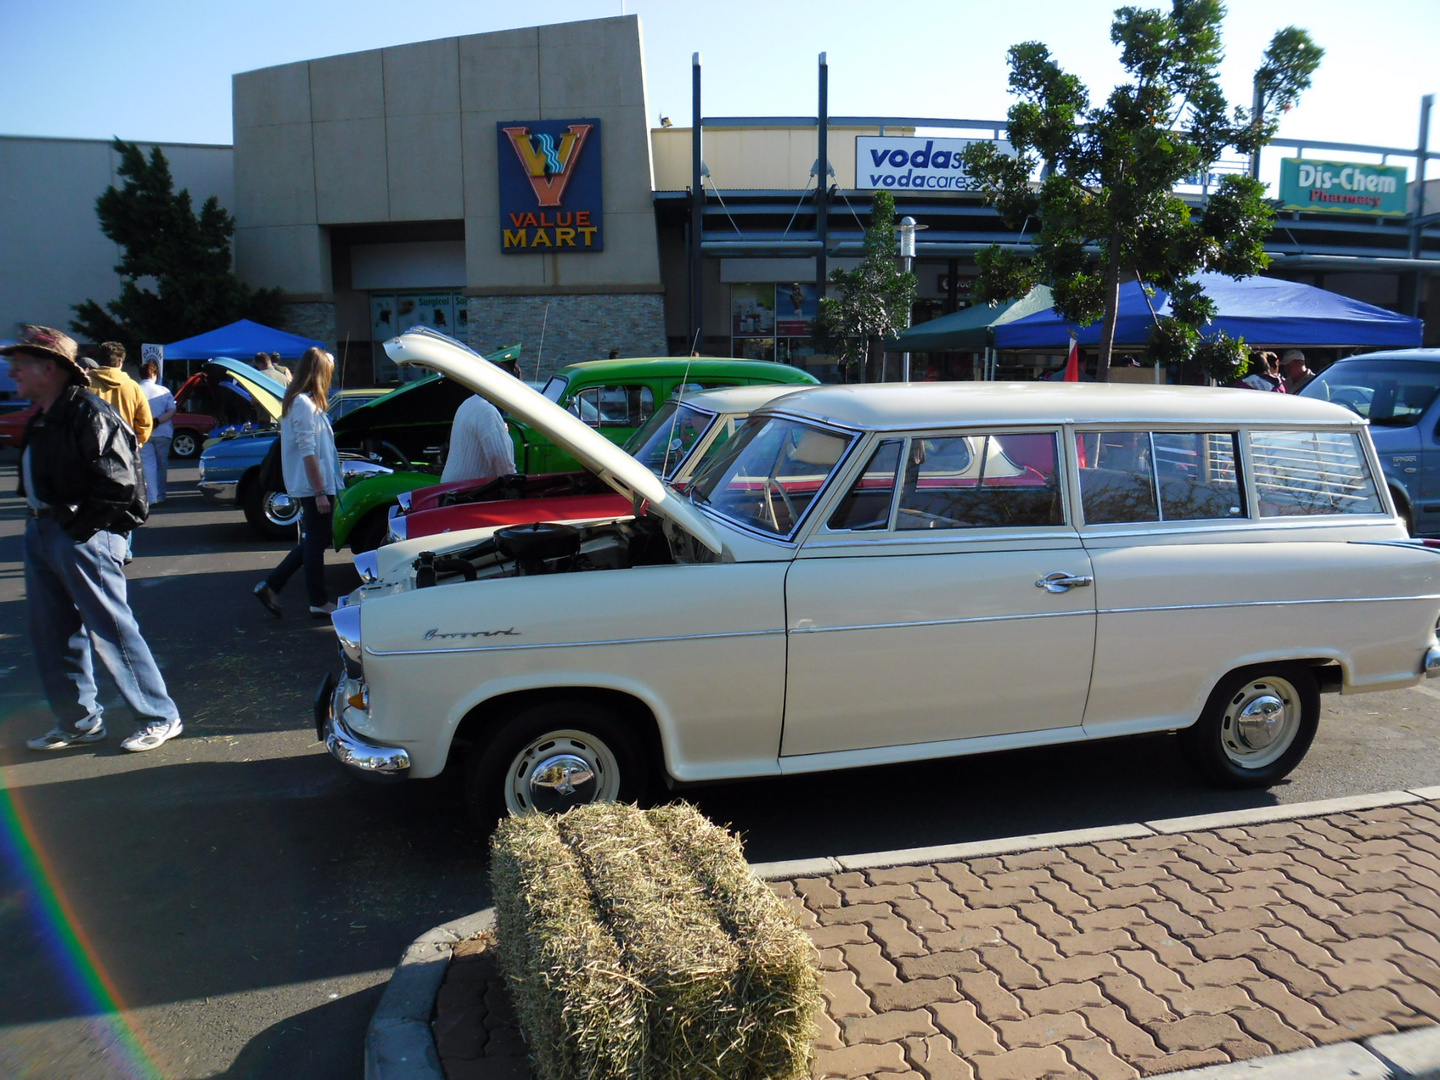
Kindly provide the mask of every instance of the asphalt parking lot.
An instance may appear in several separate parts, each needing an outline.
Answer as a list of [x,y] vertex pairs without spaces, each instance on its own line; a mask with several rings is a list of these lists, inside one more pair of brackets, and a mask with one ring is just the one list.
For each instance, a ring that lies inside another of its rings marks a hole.
[[[195,493],[193,465],[171,468],[172,496],[136,536],[131,600],[185,717],[186,735],[150,754],[126,755],[117,744],[130,725],[123,703],[110,708],[111,739],[97,746],[41,756],[25,751],[24,740],[51,726],[33,670],[24,623],[21,503],[13,497],[15,454],[0,456],[0,883],[0,1077],[359,1078],[363,1029],[395,961],[415,935],[489,904],[483,841],[469,829],[454,786],[443,780],[385,789],[353,785],[333,768],[310,728],[310,697],[336,656],[329,626],[303,616],[303,585],[291,582],[287,618],[273,621],[253,599],[249,587],[281,557],[285,544],[257,539],[238,512],[208,508]],[[1182,767],[1169,738],[1157,737],[787,780],[719,785],[687,793],[712,818],[743,830],[751,859],[765,861],[955,842],[1440,784],[1440,690],[1425,688],[1341,700],[1328,696],[1319,739],[1289,782],[1269,792],[1218,792],[1203,787]],[[329,576],[337,593],[355,582],[347,559],[333,554]]]

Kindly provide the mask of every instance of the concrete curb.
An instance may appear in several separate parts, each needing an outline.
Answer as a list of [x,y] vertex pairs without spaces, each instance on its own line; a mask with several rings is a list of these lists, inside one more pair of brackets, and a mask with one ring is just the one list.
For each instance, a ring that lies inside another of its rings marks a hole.
[[364,1080],[445,1080],[431,1026],[437,995],[446,973],[455,944],[493,928],[495,920],[493,907],[434,928],[421,935],[406,949],[368,1026],[365,1039]]
[[[858,870],[978,858],[1055,847],[1266,823],[1440,799],[1440,786],[1131,824],[1021,836],[968,843],[839,856],[752,864],[753,873],[765,880],[817,876]],[[456,944],[494,927],[494,908],[489,908],[434,928],[415,939],[402,957],[368,1027],[365,1040],[365,1080],[444,1080],[431,1025],[437,995]],[[1440,1080],[1440,1030],[1439,1026],[1283,1054],[1168,1074],[1165,1080]]]

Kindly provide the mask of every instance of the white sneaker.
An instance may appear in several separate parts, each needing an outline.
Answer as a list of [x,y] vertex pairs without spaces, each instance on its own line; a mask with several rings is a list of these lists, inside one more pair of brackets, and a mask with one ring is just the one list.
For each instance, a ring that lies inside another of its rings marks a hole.
[[122,741],[121,745],[124,750],[135,752],[141,752],[154,749],[183,732],[183,722],[178,717],[172,721],[156,720]]
[[39,751],[57,750],[97,742],[106,738],[107,733],[102,721],[96,721],[87,727],[82,725],[76,732],[70,732],[57,727],[44,735],[27,741],[26,745],[30,750]]

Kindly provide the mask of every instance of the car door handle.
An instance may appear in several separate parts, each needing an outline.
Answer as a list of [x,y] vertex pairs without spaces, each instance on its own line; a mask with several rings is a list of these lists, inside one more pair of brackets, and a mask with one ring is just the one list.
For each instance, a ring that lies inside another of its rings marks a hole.
[[1074,576],[1064,572],[1056,571],[1048,574],[1035,582],[1036,587],[1052,593],[1063,593],[1074,587],[1088,587],[1093,585],[1093,576]]

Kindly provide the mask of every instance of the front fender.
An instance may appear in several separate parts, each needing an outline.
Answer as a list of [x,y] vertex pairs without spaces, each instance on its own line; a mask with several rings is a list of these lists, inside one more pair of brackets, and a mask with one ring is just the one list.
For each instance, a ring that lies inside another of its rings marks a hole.
[[336,550],[342,550],[355,526],[374,509],[392,504],[401,493],[440,483],[440,476],[428,473],[398,471],[369,477],[351,485],[338,495],[332,517],[333,545]]

